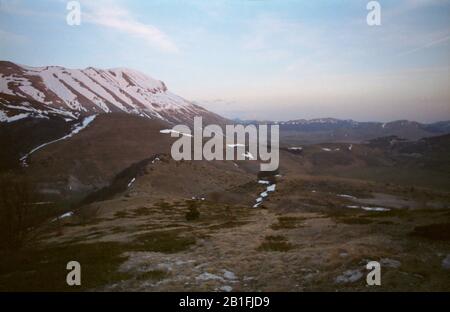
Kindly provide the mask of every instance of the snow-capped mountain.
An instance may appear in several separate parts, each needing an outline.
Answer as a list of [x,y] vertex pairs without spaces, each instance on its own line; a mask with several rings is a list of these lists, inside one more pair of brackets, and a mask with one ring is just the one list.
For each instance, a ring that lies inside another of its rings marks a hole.
[[162,81],[156,80],[134,70],[122,68],[110,69],[105,70],[91,67],[84,69],[70,69],[58,66],[36,67],[25,66],[5,61],[0,61],[0,122],[14,121],[28,117],[45,118],[52,115],[63,117],[67,121],[94,114],[118,112],[124,112],[154,119],[159,119],[172,123],[183,123],[190,122],[194,116],[202,116],[206,119],[216,122],[222,118],[170,92]]

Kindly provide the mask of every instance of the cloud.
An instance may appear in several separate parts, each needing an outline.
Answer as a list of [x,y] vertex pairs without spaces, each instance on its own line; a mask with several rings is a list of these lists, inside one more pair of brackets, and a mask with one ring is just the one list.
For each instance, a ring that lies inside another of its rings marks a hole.
[[[80,0],[81,6],[82,22],[85,22],[105,27],[121,32],[125,33],[136,38],[140,39],[154,47],[166,52],[176,53],[180,50],[170,37],[157,27],[153,25],[143,23],[137,20],[131,12],[114,0]],[[45,11],[41,11],[30,9],[26,2],[19,0],[0,0],[0,12],[13,15],[34,16],[50,16],[59,18],[65,16],[61,14],[53,14]],[[68,1],[64,0],[56,0],[65,7]]]
[[142,40],[147,43],[163,51],[175,53],[179,51],[178,47],[170,38],[170,37],[157,27],[149,24],[145,24],[135,19],[135,17],[124,7],[119,5],[113,1],[104,0],[102,1],[82,1],[82,12],[86,12],[82,16],[82,20],[87,22],[105,27],[122,32]]
[[413,49],[407,51],[399,54],[399,56],[403,56],[411,54],[416,52],[419,51],[435,46],[448,41],[450,40],[450,35],[443,37],[432,41],[426,44]]

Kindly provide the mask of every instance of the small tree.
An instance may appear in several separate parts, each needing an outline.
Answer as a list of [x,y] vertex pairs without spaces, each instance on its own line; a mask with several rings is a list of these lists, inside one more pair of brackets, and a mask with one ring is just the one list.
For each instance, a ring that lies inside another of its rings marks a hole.
[[23,244],[29,230],[33,224],[33,220],[31,214],[31,207],[36,198],[36,193],[29,180],[21,176],[10,174],[2,174],[0,177],[0,233],[1,237],[0,246],[9,249],[19,249]]
[[187,202],[188,204],[188,211],[185,216],[187,221],[192,221],[196,220],[200,217],[200,213],[198,209],[198,202],[194,200],[192,200]]

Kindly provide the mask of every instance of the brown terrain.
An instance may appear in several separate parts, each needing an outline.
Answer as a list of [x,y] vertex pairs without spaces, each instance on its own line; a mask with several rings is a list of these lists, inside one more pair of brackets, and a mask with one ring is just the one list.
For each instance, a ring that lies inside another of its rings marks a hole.
[[[258,163],[251,161],[173,161],[170,156],[170,145],[174,138],[159,132],[168,125],[136,116],[114,114],[100,115],[91,125],[74,137],[52,144],[31,155],[27,167],[19,170],[37,183],[43,199],[39,209],[48,211],[47,216],[30,230],[22,248],[14,251],[2,251],[0,255],[0,290],[125,291],[450,291],[450,249],[449,136],[441,136],[410,142],[391,137],[363,143],[337,143],[308,145],[298,149],[291,149],[289,144],[282,142],[279,171],[265,177],[258,173]],[[82,268],[82,286],[73,288],[65,284],[66,264],[72,260],[80,261]],[[366,263],[370,261],[380,261],[382,270],[382,286],[366,286]],[[258,183],[260,179],[276,185],[258,208],[251,208],[269,185]]]

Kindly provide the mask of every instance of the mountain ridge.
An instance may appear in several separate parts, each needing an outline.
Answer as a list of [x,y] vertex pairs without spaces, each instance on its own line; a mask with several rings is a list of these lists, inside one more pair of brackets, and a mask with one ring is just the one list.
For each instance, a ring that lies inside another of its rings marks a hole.
[[20,120],[27,117],[44,118],[50,114],[59,115],[68,121],[78,119],[87,115],[117,112],[123,112],[153,119],[160,119],[170,124],[183,123],[191,123],[194,116],[202,116],[208,122],[223,123],[225,118],[211,112],[169,91],[165,83],[150,77],[136,70],[124,68],[101,69],[93,67],[88,67],[84,69],[70,69],[59,66],[32,67],[7,61],[0,61],[0,122]]
[[287,121],[275,121],[239,120],[240,123],[247,124],[275,124],[280,126],[280,138],[292,144],[301,144],[333,142],[344,142],[353,143],[367,141],[380,137],[397,136],[409,140],[417,140],[428,137],[443,135],[450,133],[450,121],[442,121],[428,124],[420,123],[416,121],[402,120],[387,122],[361,122],[350,119],[323,118],[309,119],[298,119]]

